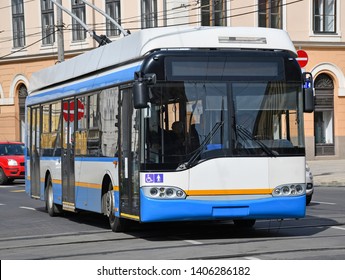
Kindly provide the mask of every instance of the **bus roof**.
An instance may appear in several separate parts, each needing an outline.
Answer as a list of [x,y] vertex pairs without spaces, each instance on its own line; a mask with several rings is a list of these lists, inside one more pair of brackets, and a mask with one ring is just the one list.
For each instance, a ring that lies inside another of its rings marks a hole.
[[159,28],[144,29],[122,38],[102,47],[92,50],[56,65],[47,68],[32,74],[29,87],[29,93],[31,94],[41,89],[45,88],[107,68],[133,60],[138,59],[153,50],[160,49],[187,49],[191,48],[198,49],[252,49],[275,50],[285,50],[296,54],[295,48],[288,35],[284,30],[277,29],[242,27],[165,27]]

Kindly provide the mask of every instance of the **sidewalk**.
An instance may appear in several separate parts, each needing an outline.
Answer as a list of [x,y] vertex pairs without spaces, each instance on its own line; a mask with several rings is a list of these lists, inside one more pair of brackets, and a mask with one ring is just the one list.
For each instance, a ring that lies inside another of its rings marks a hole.
[[314,177],[314,186],[345,186],[345,159],[335,159],[333,160],[319,160],[307,161],[308,164]]

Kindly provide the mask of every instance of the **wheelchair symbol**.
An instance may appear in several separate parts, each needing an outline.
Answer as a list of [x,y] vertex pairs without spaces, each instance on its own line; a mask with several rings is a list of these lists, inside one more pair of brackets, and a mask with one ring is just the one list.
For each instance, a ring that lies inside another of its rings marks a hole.
[[153,183],[154,181],[154,175],[152,174],[146,174],[145,181],[147,183]]

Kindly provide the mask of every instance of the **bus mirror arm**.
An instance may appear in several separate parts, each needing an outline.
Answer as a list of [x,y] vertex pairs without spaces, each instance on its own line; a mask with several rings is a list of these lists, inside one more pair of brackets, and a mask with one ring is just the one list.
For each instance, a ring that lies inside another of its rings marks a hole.
[[140,72],[136,72],[135,75],[135,79],[133,87],[133,94],[134,108],[138,109],[147,108],[149,107],[149,96],[148,85],[154,85],[156,82],[156,75],[154,74],[148,74],[142,75],[142,73]]
[[313,79],[312,74],[308,72],[305,72],[301,75],[303,75],[303,107],[304,105],[303,111],[306,113],[310,113],[314,111],[314,90]]

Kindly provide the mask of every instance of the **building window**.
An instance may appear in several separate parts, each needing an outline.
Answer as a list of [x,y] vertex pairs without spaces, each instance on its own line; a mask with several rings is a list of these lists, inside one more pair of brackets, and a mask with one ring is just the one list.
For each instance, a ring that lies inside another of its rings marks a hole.
[[[120,4],[120,0],[106,0],[106,13],[112,18],[120,25],[121,25],[121,17]],[[114,36],[118,36],[120,35],[120,31],[110,20],[106,19],[106,35],[109,37]]]
[[282,29],[282,0],[259,0],[258,3],[259,7],[258,8],[259,18],[258,16],[259,23],[259,27],[263,27],[274,28]]
[[142,14],[142,28],[148,28],[157,27],[158,25],[157,3],[157,0],[142,0],[141,4]]
[[226,26],[226,0],[202,0],[201,3],[201,25],[204,26]]
[[[86,31],[83,26],[74,19],[72,19],[72,40],[74,41],[78,41],[85,40],[86,36]],[[79,19],[85,23],[86,22],[85,15],[86,14],[85,9],[85,4],[83,1],[79,0],[72,0],[72,13],[76,15]]]
[[23,84],[21,84],[18,89],[19,110],[19,114],[20,130],[20,138],[22,142],[24,142],[25,128],[25,104],[26,98],[28,95],[27,87]]
[[50,45],[54,44],[55,40],[54,29],[54,6],[53,2],[44,0],[41,0],[41,12],[42,32],[42,44],[45,45]]
[[315,80],[315,100],[314,123],[315,145],[315,156],[326,155],[334,155],[334,134],[333,130],[334,124],[334,85],[332,80],[330,76],[326,74],[319,74]]
[[313,14],[314,22],[313,26],[314,30],[314,33],[335,33],[336,31],[336,0],[314,0],[313,3]]
[[12,11],[13,31],[13,47],[16,48],[25,46],[25,30],[24,13],[24,9],[23,0],[12,0]]

